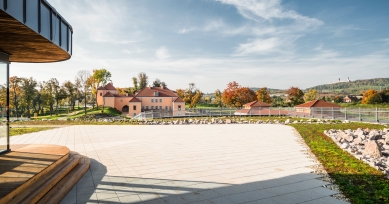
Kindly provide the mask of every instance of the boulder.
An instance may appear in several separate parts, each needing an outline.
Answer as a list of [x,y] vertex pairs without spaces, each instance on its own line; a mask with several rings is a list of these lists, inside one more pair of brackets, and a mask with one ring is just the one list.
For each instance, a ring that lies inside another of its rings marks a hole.
[[287,119],[285,122],[286,125],[290,123],[290,119]]
[[225,121],[226,124],[231,124],[231,120],[230,119],[226,119],[226,123]]
[[349,147],[349,143],[345,142],[340,146],[342,149],[347,149]]
[[349,142],[352,142],[354,138],[353,138],[351,134],[348,134],[342,131],[339,131],[337,136],[344,139]]
[[358,138],[355,138],[353,142],[355,143],[353,144],[359,144],[363,141],[362,140],[360,137],[356,137]]
[[376,141],[375,140],[372,140],[368,141],[365,145],[365,149],[364,153],[370,155],[370,156],[378,158],[381,157],[381,152],[379,147]]

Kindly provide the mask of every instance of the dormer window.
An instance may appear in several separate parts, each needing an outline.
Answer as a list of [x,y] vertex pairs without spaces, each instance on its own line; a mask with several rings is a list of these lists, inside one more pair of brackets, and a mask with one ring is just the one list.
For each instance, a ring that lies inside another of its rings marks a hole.
[[154,94],[154,96],[159,96],[159,92],[157,91],[155,91]]

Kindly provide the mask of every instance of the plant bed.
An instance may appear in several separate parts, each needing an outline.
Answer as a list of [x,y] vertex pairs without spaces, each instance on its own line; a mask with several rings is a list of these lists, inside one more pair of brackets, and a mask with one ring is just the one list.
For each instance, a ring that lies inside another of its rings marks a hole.
[[331,138],[324,134],[324,130],[335,129],[340,129],[344,130],[351,129],[355,130],[359,128],[380,129],[382,130],[385,126],[376,124],[356,123],[350,123],[346,124],[291,124],[291,126],[297,129],[297,130],[310,148],[312,152],[321,163],[326,171],[339,187],[345,196],[349,198],[352,203],[389,203],[389,181],[384,174],[380,171],[359,160],[347,152],[341,149]]

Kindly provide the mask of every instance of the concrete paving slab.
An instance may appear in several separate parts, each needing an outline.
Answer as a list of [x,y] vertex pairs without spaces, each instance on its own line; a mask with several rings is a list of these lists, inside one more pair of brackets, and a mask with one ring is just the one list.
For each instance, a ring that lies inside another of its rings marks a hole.
[[298,142],[299,138],[292,127],[279,125],[263,125],[251,124],[233,125],[191,125],[169,126],[71,126],[12,137],[11,144],[55,144],[67,146],[70,150],[77,151],[91,158],[91,167],[71,191],[64,197],[61,203],[103,203],[107,202],[124,203],[278,203],[299,203],[303,202],[314,203],[321,203],[342,202],[330,196],[338,193],[321,187],[325,182],[317,180],[318,176],[312,173],[307,166],[315,163],[300,151],[306,148]]

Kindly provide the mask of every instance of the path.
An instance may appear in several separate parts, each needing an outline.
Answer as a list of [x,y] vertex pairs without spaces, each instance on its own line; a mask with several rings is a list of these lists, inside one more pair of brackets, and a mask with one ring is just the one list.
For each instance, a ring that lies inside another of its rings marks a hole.
[[169,126],[72,126],[12,137],[11,144],[22,144],[26,143],[43,144],[57,144],[64,145],[75,151],[90,157],[92,162],[90,169],[61,202],[66,204],[87,202],[98,203],[114,202],[119,203],[139,202],[150,203],[291,203],[344,203],[330,196],[337,193],[322,187],[328,183],[315,179],[319,177],[306,167],[315,164],[300,151],[305,148],[297,142],[297,137],[292,127],[277,125],[250,125],[191,125]]

